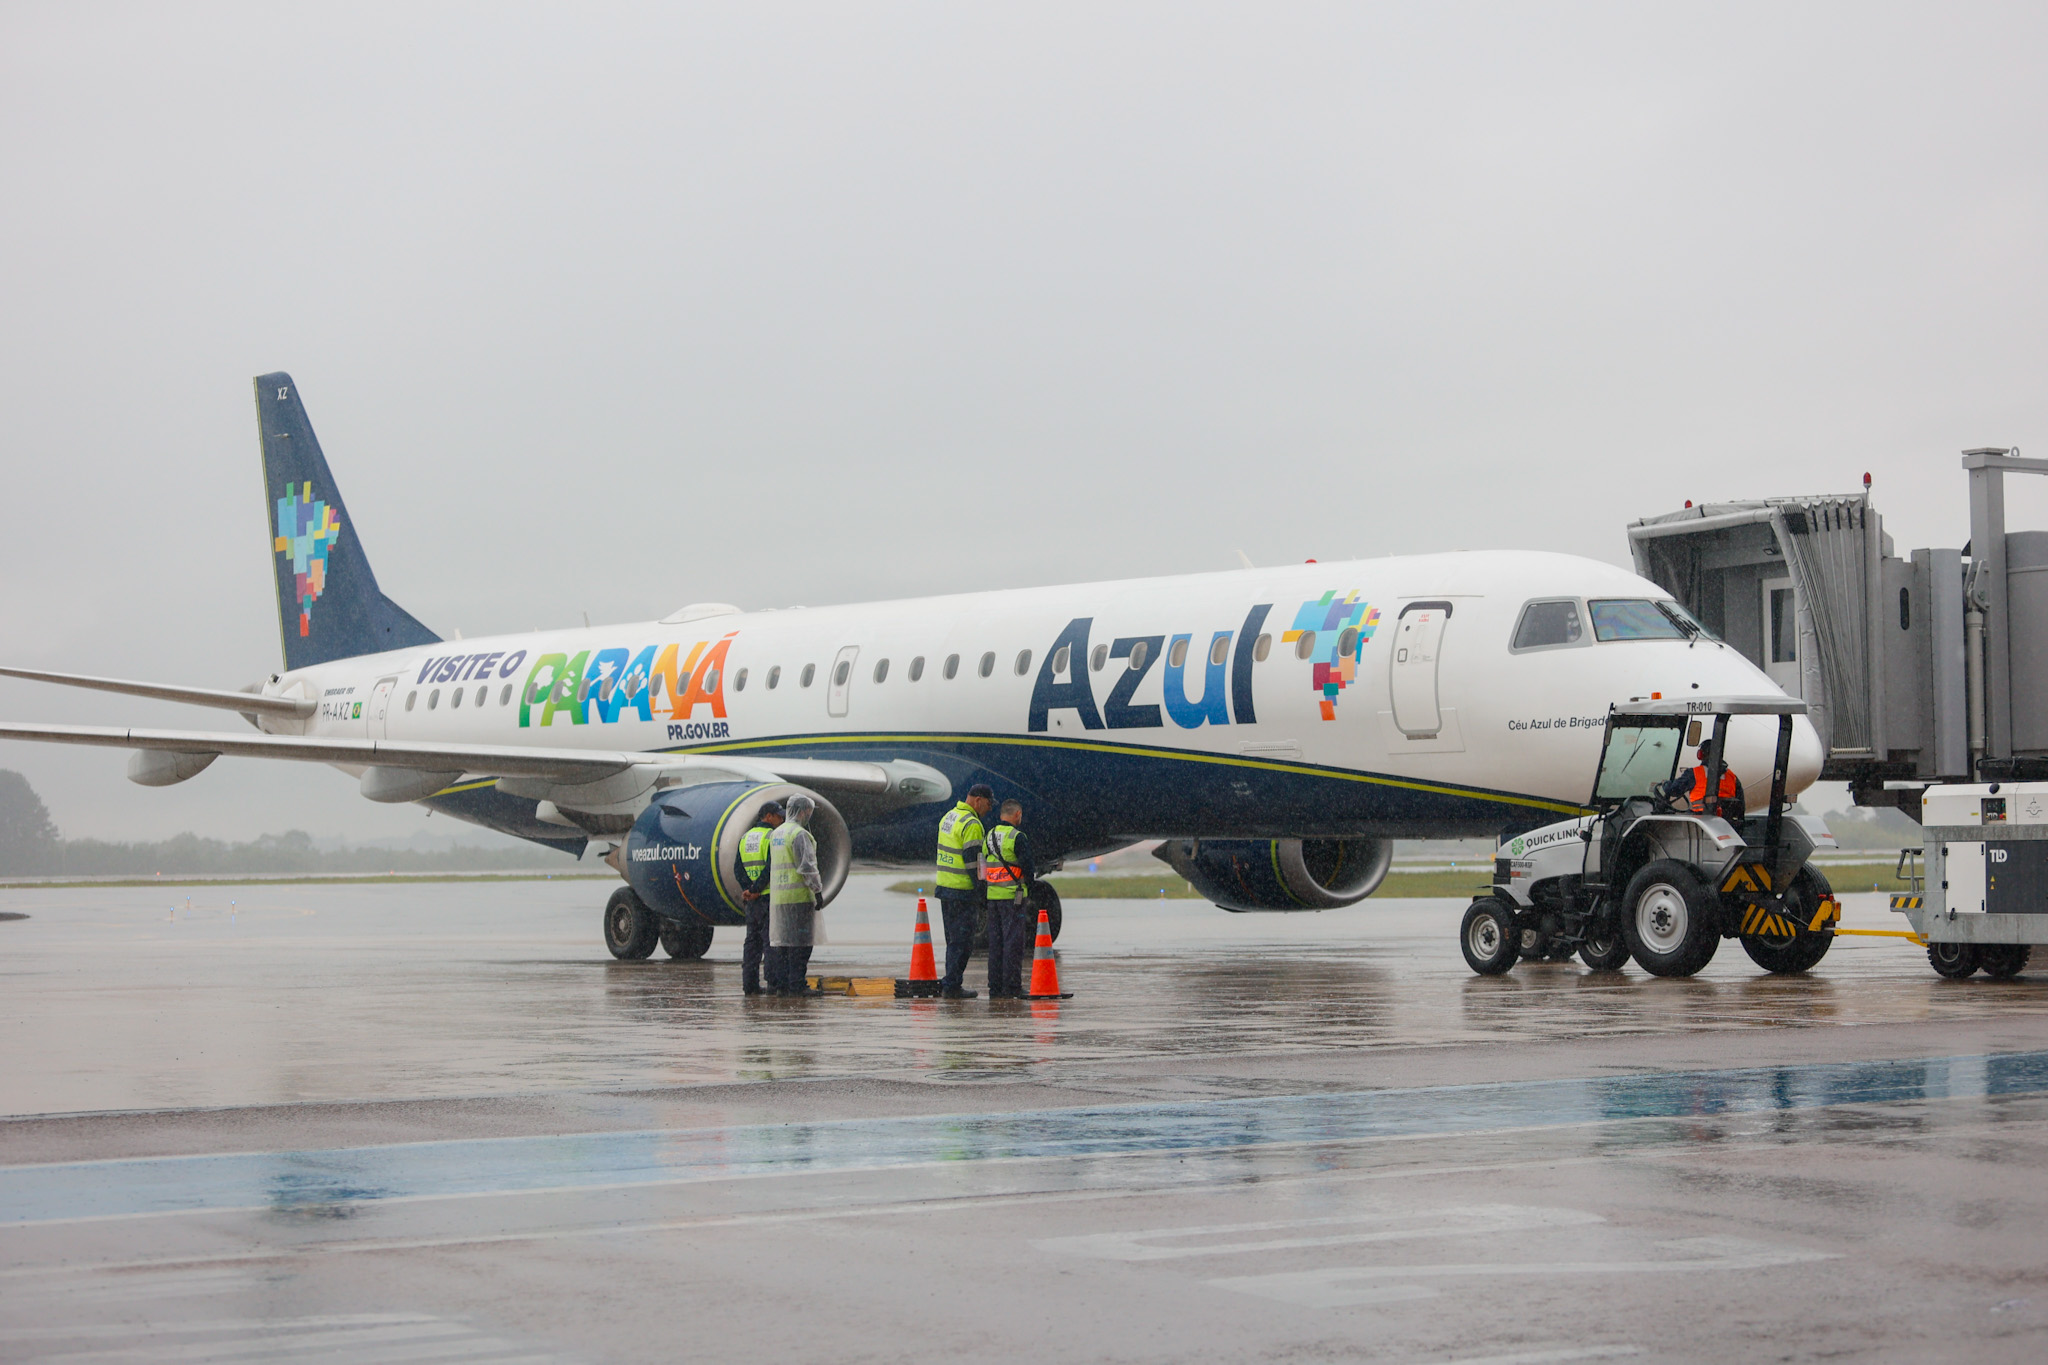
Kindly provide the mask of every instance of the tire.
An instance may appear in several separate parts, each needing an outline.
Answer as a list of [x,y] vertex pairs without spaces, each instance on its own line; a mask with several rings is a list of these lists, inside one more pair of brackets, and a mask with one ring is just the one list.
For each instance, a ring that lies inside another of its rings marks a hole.
[[2026,968],[2031,954],[2031,944],[1977,945],[1979,964],[1986,976],[1992,979],[2003,980],[2015,977]]
[[1595,971],[1620,971],[1630,958],[1631,948],[1624,934],[1614,930],[1602,930],[1589,937],[1579,949],[1579,956],[1584,965]]
[[1521,936],[1512,911],[1496,897],[1487,896],[1474,901],[1464,916],[1460,930],[1460,946],[1469,967],[1479,975],[1502,975],[1513,967],[1520,954]]
[[1719,900],[1688,866],[1673,860],[1656,860],[1645,866],[1632,877],[1624,898],[1624,930],[1633,959],[1648,973],[1666,977],[1691,976],[1711,962],[1720,942]]
[[641,960],[650,956],[659,942],[660,929],[657,919],[630,888],[621,887],[612,894],[605,907],[603,925],[606,946],[614,957],[621,960]]
[[[1797,974],[1811,969],[1825,956],[1832,944],[1834,936],[1831,929],[1825,933],[1796,933],[1788,938],[1774,939],[1758,935],[1745,935],[1740,940],[1745,952],[1757,965],[1774,974]],[[1831,889],[1823,876],[1810,865],[1801,868],[1787,894],[1787,914],[1803,923],[1809,922]]]
[[1949,979],[1962,980],[1973,974],[1981,964],[1977,945],[1963,943],[1935,942],[1928,945],[1927,954],[1930,967],[1939,975]]
[[1036,909],[1041,908],[1046,909],[1050,937],[1056,943],[1060,935],[1062,923],[1062,909],[1058,892],[1049,882],[1041,881],[1030,882],[1028,892],[1032,906],[1033,938],[1035,942]]
[[697,960],[703,958],[713,943],[713,926],[699,922],[688,923],[666,920],[660,922],[659,933],[660,945],[672,960]]

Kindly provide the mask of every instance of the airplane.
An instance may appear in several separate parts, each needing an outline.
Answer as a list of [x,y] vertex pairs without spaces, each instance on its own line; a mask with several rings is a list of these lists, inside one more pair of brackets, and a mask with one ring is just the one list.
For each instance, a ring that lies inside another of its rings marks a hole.
[[[624,882],[604,908],[605,944],[619,958],[702,957],[717,926],[745,923],[734,868],[738,840],[766,801],[809,793],[827,902],[855,865],[930,868],[938,818],[975,782],[1022,801],[1045,870],[1157,838],[1160,856],[1214,904],[1232,912],[1316,910],[1357,904],[1380,886],[1397,839],[1510,835],[1584,810],[1611,702],[1781,692],[1754,664],[1710,634],[1655,583],[1599,561],[1557,553],[1482,551],[1354,560],[780,610],[696,602],[655,621],[447,641],[383,594],[290,374],[254,379],[284,667],[237,691],[12,668],[2,675],[239,712],[254,733],[0,723],[0,738],[129,748],[129,778],[149,787],[186,782],[222,755],[330,764],[353,777],[369,801],[413,804],[579,856],[596,840]],[[1776,730],[1760,723],[1732,730],[1726,751],[1736,772],[1770,770]],[[1823,748],[1799,717],[1787,781],[1795,796],[1819,776]]]

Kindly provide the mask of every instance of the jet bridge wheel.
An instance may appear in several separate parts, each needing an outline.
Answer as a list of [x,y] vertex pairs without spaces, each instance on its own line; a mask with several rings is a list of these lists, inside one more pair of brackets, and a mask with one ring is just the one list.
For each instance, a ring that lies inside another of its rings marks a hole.
[[1973,944],[1954,942],[1935,942],[1928,945],[1927,955],[1930,967],[1938,974],[1948,979],[1961,980],[1975,973],[1980,964],[1978,947]]
[[[1774,974],[1794,974],[1808,971],[1825,956],[1832,944],[1834,936],[1831,929],[1825,933],[1797,932],[1783,936],[1745,935],[1740,940],[1746,953],[1757,965]],[[1804,923],[1809,922],[1831,890],[1824,877],[1809,865],[1800,869],[1785,897],[1785,913]]]
[[712,945],[714,933],[713,926],[699,922],[691,923],[663,919],[659,929],[659,942],[670,958],[680,960],[700,960]]
[[619,887],[610,897],[604,911],[603,926],[606,946],[614,957],[621,960],[640,960],[650,956],[659,942],[660,928],[656,917],[629,887]]
[[1691,976],[1704,968],[1714,956],[1720,941],[1718,899],[1687,864],[1662,858],[1646,865],[1631,879],[1624,900],[1624,928],[1632,956],[1643,969],[1657,976]]
[[1482,896],[1473,902],[1464,916],[1460,931],[1460,945],[1469,967],[1479,975],[1501,975],[1512,969],[1520,954],[1522,936],[1512,907],[1495,896]]

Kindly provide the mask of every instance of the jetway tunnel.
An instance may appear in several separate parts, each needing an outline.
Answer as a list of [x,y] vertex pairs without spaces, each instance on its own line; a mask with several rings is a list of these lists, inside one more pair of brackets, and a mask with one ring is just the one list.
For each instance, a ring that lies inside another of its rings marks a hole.
[[1971,536],[1963,548],[1926,548],[1898,556],[1871,499],[1868,476],[1861,494],[1790,497],[1702,505],[1636,521],[1627,529],[1637,571],[1666,588],[1699,619],[1793,694],[1804,698],[1827,751],[1822,780],[1847,782],[1860,805],[1897,807],[1918,818],[1920,791],[1938,781],[2048,779],[2048,531],[2007,531],[2002,477],[2009,472],[2048,474],[2048,460],[2022,459],[2016,449],[1966,450],[1961,464],[1970,482]]

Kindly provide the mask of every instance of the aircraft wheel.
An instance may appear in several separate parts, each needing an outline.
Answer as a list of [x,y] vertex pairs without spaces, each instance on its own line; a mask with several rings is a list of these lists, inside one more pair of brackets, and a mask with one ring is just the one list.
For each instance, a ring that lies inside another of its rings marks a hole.
[[660,945],[671,959],[686,960],[702,959],[712,944],[714,932],[713,926],[699,922],[691,923],[665,920],[660,923],[659,938]]
[[637,960],[649,957],[658,943],[660,931],[657,919],[629,887],[619,887],[608,900],[604,914],[603,924],[606,946],[614,957],[621,960]]
[[[1834,935],[1831,930],[1824,933],[1795,933],[1785,936],[1746,935],[1741,940],[1744,950],[1757,965],[1774,974],[1796,974],[1809,970],[1825,956],[1832,944]],[[1810,922],[1831,889],[1818,871],[1809,866],[1801,868],[1787,894],[1786,914],[1802,923]]]
[[1059,893],[1049,882],[1041,880],[1029,883],[1028,891],[1034,910],[1032,914],[1033,936],[1035,942],[1036,907],[1046,909],[1050,937],[1057,943],[1062,927],[1062,911]]
[[1998,980],[2011,979],[2026,968],[2031,953],[2031,944],[1998,944],[1978,946],[1979,965],[1987,977]]
[[1497,898],[1489,896],[1475,900],[1465,914],[1460,931],[1460,945],[1468,965],[1477,975],[1502,975],[1513,967],[1520,954],[1521,936],[1512,911]]
[[1589,968],[1596,971],[1620,971],[1630,958],[1630,947],[1624,933],[1607,929],[1588,938],[1579,950],[1580,959]]
[[1673,860],[1657,860],[1644,867],[1631,879],[1625,898],[1624,928],[1632,956],[1640,967],[1654,975],[1672,977],[1694,975],[1710,962],[1720,944],[1718,899],[1686,865]]
[[1951,942],[1935,942],[1928,945],[1927,954],[1930,967],[1938,974],[1948,979],[1961,980],[1973,974],[1981,964],[1977,945]]

